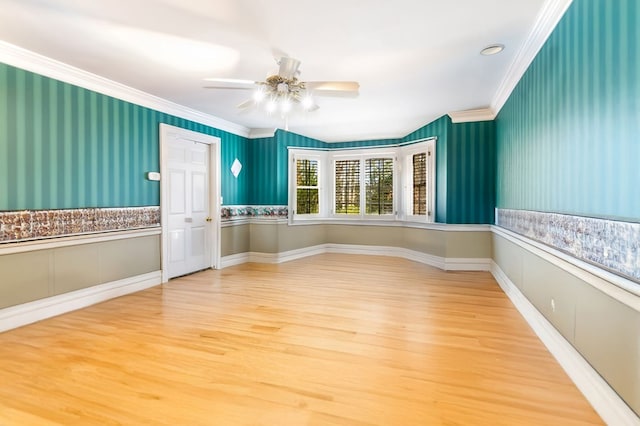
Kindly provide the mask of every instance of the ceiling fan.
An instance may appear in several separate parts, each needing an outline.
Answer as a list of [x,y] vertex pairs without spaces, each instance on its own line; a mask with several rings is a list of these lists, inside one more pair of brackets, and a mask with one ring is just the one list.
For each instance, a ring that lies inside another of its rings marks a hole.
[[264,104],[267,113],[274,113],[278,111],[285,117],[298,104],[304,111],[313,111],[319,108],[312,97],[317,96],[325,96],[354,97],[358,95],[359,83],[354,81],[300,81],[298,77],[300,73],[299,68],[301,62],[294,58],[284,56],[275,60],[279,66],[277,74],[270,75],[263,81],[258,81],[222,78],[208,78],[204,80],[215,84],[205,86],[204,88],[254,90],[252,98],[245,101],[238,105],[238,108],[245,109]]

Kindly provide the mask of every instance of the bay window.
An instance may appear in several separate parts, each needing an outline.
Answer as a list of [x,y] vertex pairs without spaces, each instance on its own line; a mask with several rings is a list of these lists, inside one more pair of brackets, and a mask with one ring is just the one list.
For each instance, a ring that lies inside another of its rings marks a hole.
[[304,219],[389,220],[403,220],[429,222],[434,222],[435,188],[434,172],[435,160],[435,138],[399,146],[394,146],[353,149],[318,150],[295,148],[289,148],[289,201],[290,223]]

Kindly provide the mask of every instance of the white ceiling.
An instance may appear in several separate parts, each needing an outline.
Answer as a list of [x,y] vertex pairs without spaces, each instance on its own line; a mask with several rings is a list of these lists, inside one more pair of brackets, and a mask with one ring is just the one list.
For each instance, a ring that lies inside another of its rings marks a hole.
[[[302,61],[300,80],[357,80],[361,85],[357,98],[317,98],[320,110],[291,116],[289,131],[326,141],[342,141],[401,137],[449,112],[489,107],[517,54],[525,44],[545,5],[545,0],[317,0],[0,0],[0,39],[28,50],[190,108],[252,129],[284,127],[283,119],[260,110],[241,112],[235,107],[251,95],[245,90],[203,89],[205,77],[219,77],[261,80],[277,69],[273,53],[283,52]],[[500,42],[507,47],[500,55],[486,57],[479,54],[482,47]]]

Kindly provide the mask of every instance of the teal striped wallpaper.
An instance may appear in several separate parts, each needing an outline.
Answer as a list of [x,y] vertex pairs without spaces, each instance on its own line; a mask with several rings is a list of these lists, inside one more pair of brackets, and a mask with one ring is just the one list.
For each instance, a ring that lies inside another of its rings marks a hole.
[[495,123],[490,121],[467,123],[453,123],[447,114],[431,123],[407,135],[402,141],[406,142],[435,136],[438,138],[436,144],[436,221],[441,223],[460,224],[490,224],[494,222],[495,193]]
[[277,204],[287,205],[288,201],[288,152],[287,147],[310,148],[327,148],[330,144],[318,140],[282,130],[278,130],[275,135],[277,146],[279,160],[278,165],[279,167],[275,177],[276,181],[275,183],[277,188],[276,197]]
[[249,200],[251,205],[286,205],[288,201],[288,188],[287,147],[305,147],[335,149],[351,147],[366,147],[402,143],[435,136],[439,138],[436,144],[436,221],[444,223],[493,223],[495,200],[495,122],[486,122],[455,124],[446,115],[400,139],[393,139],[336,143],[327,143],[289,132],[278,130],[274,137],[257,139],[250,141],[250,156],[251,160]]
[[[245,205],[249,204],[250,197],[249,190],[251,186],[251,179],[250,172],[252,159],[250,155],[250,140],[240,136],[220,131],[216,129],[209,127],[210,131],[218,133],[213,135],[221,137],[221,189],[223,200],[223,205]],[[243,168],[237,178],[233,176],[230,170],[231,166],[236,158],[243,164]]]
[[[0,63],[0,206],[0,210],[47,209],[159,205],[159,183],[145,180],[145,172],[159,170],[159,124],[164,123],[216,136],[221,138],[222,190],[224,205],[287,205],[287,147],[339,148],[384,145],[437,136],[437,195],[436,221],[450,223],[487,223],[487,210],[484,205],[491,202],[491,195],[478,189],[491,177],[485,174],[485,167],[473,166],[479,160],[483,165],[490,157],[489,151],[480,153],[476,141],[481,124],[458,129],[446,115],[401,139],[360,141],[331,144],[278,129],[274,137],[251,140],[204,125],[153,110]],[[244,166],[238,178],[234,178],[229,169],[236,157]]]
[[[279,163],[283,161],[280,156],[275,137],[251,139],[249,145],[249,162],[248,175],[251,183],[248,196],[250,205],[287,205],[286,201],[280,204],[277,199],[277,192],[278,188],[277,183],[276,176],[280,170]],[[281,167],[286,167],[286,159],[284,159],[285,165]]]
[[466,224],[478,223],[489,224],[494,223],[495,191],[495,121],[484,121],[483,122],[457,123],[452,125],[447,142],[447,223]]
[[238,157],[244,164],[247,160],[247,139],[217,129],[146,108],[0,63],[0,210],[51,209],[90,207],[114,207],[159,205],[159,183],[145,180],[145,172],[159,170],[159,152],[158,135],[160,122],[220,137],[222,141],[222,190],[226,204],[247,204],[248,179],[242,175],[236,180],[228,171],[234,158]]
[[497,206],[501,208],[533,210],[599,217],[619,218],[640,221],[640,173],[637,168],[640,157],[640,4],[637,0],[577,0],[572,4],[513,92],[497,118]]

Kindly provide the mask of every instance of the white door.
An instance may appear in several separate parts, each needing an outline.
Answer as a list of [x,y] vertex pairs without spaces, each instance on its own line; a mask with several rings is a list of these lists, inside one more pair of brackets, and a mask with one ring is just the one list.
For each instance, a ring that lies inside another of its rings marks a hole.
[[215,266],[214,257],[211,253],[216,251],[215,242],[219,242],[219,220],[214,220],[215,216],[211,214],[218,204],[210,201],[216,199],[219,192],[219,185],[214,185],[217,179],[213,178],[211,161],[218,158],[211,155],[211,151],[219,146],[206,139],[210,137],[181,129],[165,126],[161,135],[162,151],[162,198],[161,202],[163,234],[163,276],[165,280]]

